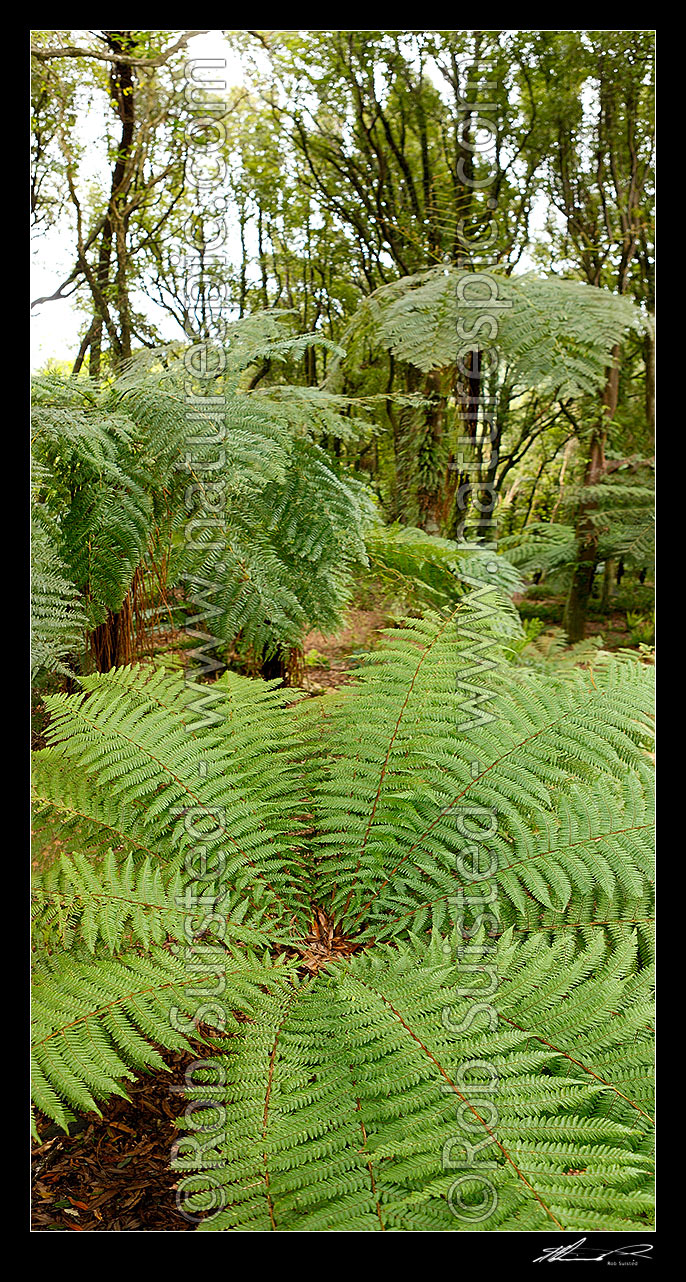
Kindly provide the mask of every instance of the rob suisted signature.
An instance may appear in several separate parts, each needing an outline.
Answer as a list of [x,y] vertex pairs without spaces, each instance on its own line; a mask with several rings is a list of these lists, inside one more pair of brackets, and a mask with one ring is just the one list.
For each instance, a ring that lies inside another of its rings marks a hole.
[[557,1247],[545,1247],[543,1255],[535,1258],[533,1262],[578,1261],[589,1261],[598,1262],[606,1260],[613,1256],[620,1257],[649,1258],[653,1248],[649,1243],[628,1244],[607,1250],[592,1246],[584,1246],[587,1238],[581,1238],[578,1242]]

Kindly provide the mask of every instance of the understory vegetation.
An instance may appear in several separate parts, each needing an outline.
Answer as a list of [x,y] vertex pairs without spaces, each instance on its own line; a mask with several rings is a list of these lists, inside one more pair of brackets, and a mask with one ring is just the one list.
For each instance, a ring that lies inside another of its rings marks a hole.
[[[181,1227],[207,1231],[629,1231],[652,1228],[654,491],[652,33],[639,31],[215,32],[243,70],[241,84],[196,75],[205,32],[33,31],[33,215],[40,248],[73,238],[73,266],[40,309],[73,297],[83,324],[72,357],[42,360],[32,379],[31,441],[33,838],[31,904],[33,1139],[72,1133],[181,1051],[189,1057],[168,1164]],[[197,173],[220,162],[220,177],[202,186]]]

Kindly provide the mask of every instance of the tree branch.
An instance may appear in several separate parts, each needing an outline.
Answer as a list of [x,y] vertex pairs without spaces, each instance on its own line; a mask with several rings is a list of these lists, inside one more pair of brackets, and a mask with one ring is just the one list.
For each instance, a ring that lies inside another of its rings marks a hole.
[[150,58],[134,58],[125,53],[104,52],[88,49],[83,49],[73,46],[38,48],[31,47],[31,54],[41,61],[47,61],[55,58],[70,57],[92,58],[111,63],[125,63],[132,66],[155,68],[163,66],[173,54],[185,46],[192,37],[208,33],[206,30],[191,30],[183,34],[174,44],[157,56]]

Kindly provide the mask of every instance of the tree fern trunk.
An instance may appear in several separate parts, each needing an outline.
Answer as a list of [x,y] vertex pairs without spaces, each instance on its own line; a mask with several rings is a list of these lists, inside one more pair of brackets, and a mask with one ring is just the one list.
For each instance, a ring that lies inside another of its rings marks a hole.
[[139,566],[134,573],[131,585],[118,611],[108,611],[106,619],[91,632],[89,638],[89,649],[92,662],[96,671],[105,672],[116,666],[122,666],[133,662],[145,633],[143,576]]
[[431,405],[425,413],[421,430],[422,434],[418,455],[418,464],[420,478],[417,495],[419,512],[418,525],[429,533],[438,534],[443,532],[445,500],[445,469],[443,457],[445,448],[446,400],[439,371],[431,371],[426,379],[424,394],[431,398]]
[[[576,526],[577,544],[577,558],[564,613],[564,625],[569,645],[584,639],[587,611],[598,559],[598,534],[590,518],[593,505],[590,501],[582,501],[579,507]],[[604,454],[605,432],[596,432],[592,439],[584,481],[585,486],[596,484],[604,469]]]
[[597,561],[597,542],[591,539],[579,550],[579,558],[575,566],[573,577],[564,612],[564,626],[569,644],[573,644],[584,639],[588,604],[591,594]]
[[449,537],[459,540],[464,537],[465,528],[475,492],[480,493],[481,473],[483,459],[478,438],[482,380],[481,375],[481,352],[477,348],[469,354],[469,364],[464,377],[462,424],[462,442],[471,441],[475,457],[465,459],[466,469],[460,472],[455,487],[451,518],[446,521],[446,532]]
[[644,348],[646,377],[645,378],[645,407],[646,419],[651,437],[654,441],[655,429],[655,339],[652,333],[645,339]]
[[[590,517],[595,506],[592,500],[582,498],[577,513],[576,530],[578,554],[564,613],[564,626],[570,645],[584,639],[587,613],[598,557],[598,533]],[[604,451],[607,433],[606,429],[616,410],[619,387],[619,344],[613,348],[611,366],[607,372],[607,378],[602,399],[602,421],[592,434],[584,479],[584,487],[596,485],[606,470]]]
[[263,661],[260,668],[260,675],[264,680],[279,679],[288,687],[302,687],[304,680],[304,653],[300,647],[294,647],[289,650],[279,649],[276,653]]
[[94,629],[89,638],[89,647],[92,660],[96,671],[103,672],[109,671],[113,667],[126,665],[134,659],[135,649],[131,592],[123,602],[121,610],[117,612],[108,611],[106,619]]

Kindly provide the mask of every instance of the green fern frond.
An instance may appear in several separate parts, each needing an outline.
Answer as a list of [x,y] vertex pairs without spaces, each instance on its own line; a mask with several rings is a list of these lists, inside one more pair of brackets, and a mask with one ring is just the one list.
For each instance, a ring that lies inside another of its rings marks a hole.
[[[591,897],[597,885],[611,896],[618,887],[628,894],[642,895],[645,875],[643,833],[650,824],[650,763],[645,752],[650,735],[650,677],[642,666],[621,660],[607,666],[595,681],[578,671],[559,681],[512,668],[499,675],[488,647],[458,612],[451,622],[418,621],[389,635],[386,646],[369,664],[356,699],[344,701],[331,713],[340,752],[320,786],[320,805],[326,817],[321,835],[320,897],[331,901],[334,917],[345,914],[377,936],[388,913],[395,932],[404,918],[411,929],[445,922],[455,890],[455,867],[469,830],[480,841],[478,815],[498,814],[498,831],[487,835],[488,848],[496,854],[500,901],[509,921],[524,912],[531,897],[544,909],[564,911],[575,889]],[[484,711],[483,696],[473,697],[476,666],[481,662],[479,686],[492,694],[495,716]],[[461,630],[473,633],[461,643]],[[477,817],[463,822],[463,811]]]
[[[73,1109],[100,1111],[96,1102],[113,1094],[126,1095],[121,1083],[145,1068],[166,1068],[158,1047],[177,1049],[188,1047],[187,1035],[198,1036],[197,1019],[199,999],[222,1029],[238,1027],[232,1009],[251,1010],[261,990],[281,981],[281,970],[272,971],[250,955],[235,957],[225,951],[220,959],[189,966],[188,958],[154,946],[145,955],[125,953],[115,958],[81,959],[75,950],[43,957],[35,963],[32,1002],[33,1089],[36,1106],[66,1129],[69,1120],[61,1101]],[[219,1015],[211,996],[220,975],[223,1006]]]
[[397,590],[417,596],[432,608],[444,608],[455,603],[459,597],[475,585],[488,585],[499,590],[500,616],[512,625],[512,635],[521,636],[521,623],[508,598],[523,588],[521,576],[509,560],[476,544],[472,545],[432,535],[420,529],[396,524],[385,526],[376,521],[365,535],[371,570]]
[[63,856],[45,872],[35,878],[32,893],[34,916],[34,937],[42,949],[69,949],[75,940],[81,940],[92,954],[101,942],[112,956],[128,946],[183,942],[187,937],[185,924],[189,913],[218,914],[223,923],[223,939],[233,946],[239,943],[252,947],[266,947],[277,939],[280,932],[268,916],[265,908],[248,902],[240,891],[231,891],[210,874],[203,877],[201,894],[187,869],[166,869],[157,861],[131,853],[124,857],[109,850],[97,867],[86,855]]
[[[397,947],[371,950],[263,1003],[258,1019],[242,1030],[241,1045],[226,1059],[225,1121],[219,1129],[212,1109],[203,1108],[203,1087],[189,1093],[198,1102],[193,1124],[211,1133],[200,1157],[196,1140],[180,1141],[177,1169],[196,1172],[181,1181],[186,1211],[213,1212],[199,1225],[200,1231],[435,1231],[488,1227],[490,1231],[638,1227],[650,1207],[649,1039],[642,1030],[651,1016],[647,975],[636,975],[633,941],[611,960],[601,941],[579,953],[570,942],[499,945],[496,965],[503,978],[493,1005],[495,1019],[469,1016],[474,1000],[457,996],[466,973],[448,959],[442,941],[415,939]],[[622,1057],[628,1038],[634,1038],[632,1056]],[[491,1213],[485,1226],[480,1212],[485,1200]]]
[[[230,877],[238,890],[254,879],[268,898],[285,899],[294,911],[298,902],[298,860],[290,848],[289,819],[302,805],[293,790],[299,776],[292,727],[282,708],[294,695],[275,689],[275,682],[261,684],[258,693],[249,680],[228,672],[214,688],[214,729],[196,729],[195,690],[181,678],[158,670],[134,666],[83,678],[84,694],[49,696],[46,701],[51,719],[47,736],[49,748],[35,755],[50,790],[44,798],[52,803],[65,775],[81,774],[87,785],[66,799],[65,810],[94,822],[121,824],[132,810],[136,817],[134,832],[151,845],[161,840],[161,851],[176,867],[183,864],[189,851],[201,840],[220,877]],[[122,808],[119,820],[112,812],[113,803]],[[129,846],[125,830],[122,844]]]
[[81,651],[86,623],[86,614],[77,586],[70,580],[68,570],[59,553],[59,535],[44,509],[36,504],[32,515],[31,538],[31,676],[32,682],[40,671],[70,674],[68,657]]
[[[548,388],[561,398],[598,390],[604,384],[612,350],[630,330],[644,332],[648,321],[629,299],[592,286],[555,277],[540,279],[532,274],[504,276],[491,272],[474,273],[446,265],[408,276],[377,289],[360,305],[343,340],[349,358],[357,355],[363,344],[386,348],[399,360],[408,361],[425,372],[455,364],[459,347],[458,333],[486,334],[480,346],[495,349],[504,360],[513,386]],[[497,339],[491,339],[493,319],[497,312]]]

